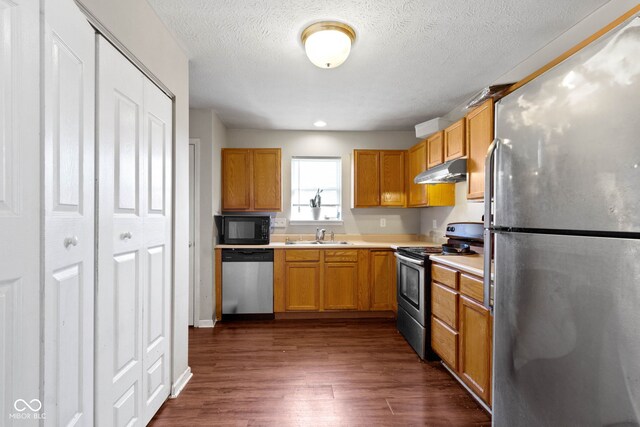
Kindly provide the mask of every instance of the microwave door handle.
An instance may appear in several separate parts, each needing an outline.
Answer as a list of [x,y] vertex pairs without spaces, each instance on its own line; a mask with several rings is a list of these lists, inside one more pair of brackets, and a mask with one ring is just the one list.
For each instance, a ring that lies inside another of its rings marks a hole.
[[485,191],[484,234],[484,266],[483,289],[483,301],[484,305],[487,309],[492,310],[491,299],[491,261],[493,250],[493,234],[492,230],[493,224],[492,207],[492,203],[495,193],[495,164],[496,154],[500,144],[500,139],[496,138],[489,147],[485,162]]

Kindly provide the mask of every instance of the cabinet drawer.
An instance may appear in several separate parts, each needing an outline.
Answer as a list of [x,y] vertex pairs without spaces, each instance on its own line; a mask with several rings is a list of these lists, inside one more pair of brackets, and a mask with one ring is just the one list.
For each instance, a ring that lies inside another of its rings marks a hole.
[[481,279],[471,276],[465,274],[461,274],[459,284],[460,282],[460,292],[465,295],[476,300],[482,304],[484,296],[483,287],[483,282]]
[[358,250],[324,250],[324,258],[325,262],[357,262],[358,258]]
[[448,286],[454,289],[458,289],[458,274],[455,270],[442,266],[438,264],[432,264],[432,280],[436,281],[440,283]]
[[458,294],[454,291],[446,287],[432,281],[431,294],[431,304],[432,314],[448,325],[453,329],[457,329],[457,304]]
[[450,367],[454,370],[457,370],[458,340],[458,333],[452,330],[446,325],[433,316],[431,319],[431,342],[432,348],[443,360]]
[[313,250],[297,249],[295,250],[285,250],[285,261],[320,261],[320,250]]

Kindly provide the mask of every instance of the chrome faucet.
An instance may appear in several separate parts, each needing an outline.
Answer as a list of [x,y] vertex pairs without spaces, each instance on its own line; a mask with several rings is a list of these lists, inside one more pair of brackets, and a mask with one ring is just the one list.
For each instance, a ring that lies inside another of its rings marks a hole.
[[317,242],[322,241],[323,241],[325,237],[325,234],[326,230],[324,229],[317,228],[315,237]]

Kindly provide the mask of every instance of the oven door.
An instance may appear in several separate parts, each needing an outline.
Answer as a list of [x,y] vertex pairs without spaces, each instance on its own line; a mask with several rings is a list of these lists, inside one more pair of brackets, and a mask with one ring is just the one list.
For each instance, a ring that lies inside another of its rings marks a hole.
[[426,315],[427,311],[426,307],[425,282],[425,270],[424,261],[414,259],[395,253],[397,260],[397,302],[402,308],[424,327],[426,324]]

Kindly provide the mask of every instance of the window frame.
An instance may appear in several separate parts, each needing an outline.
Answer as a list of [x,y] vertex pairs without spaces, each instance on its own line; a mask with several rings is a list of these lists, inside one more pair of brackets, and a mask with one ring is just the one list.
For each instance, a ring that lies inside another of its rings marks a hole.
[[[311,156],[305,155],[303,156],[292,156],[290,165],[291,167],[291,176],[289,212],[289,223],[300,225],[311,225],[327,223],[328,224],[343,224],[343,209],[344,205],[343,201],[342,156]],[[294,190],[298,190],[298,194],[308,189],[299,187],[300,180],[297,178],[298,187],[294,189],[294,161],[300,160],[321,160],[334,161],[337,163],[336,186],[329,189],[337,192],[337,197],[339,204],[323,204],[320,206],[334,207],[338,208],[339,217],[330,219],[321,219],[315,220],[312,218],[294,218],[293,212],[303,206],[308,206],[308,203],[303,203],[299,200],[294,202]]]

